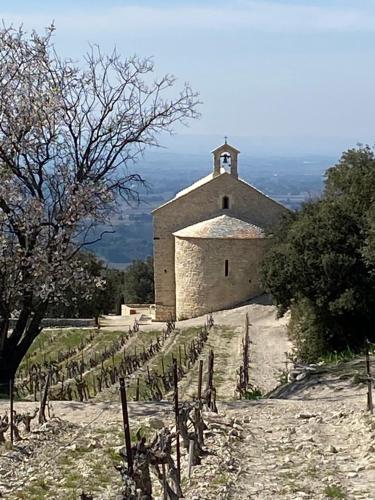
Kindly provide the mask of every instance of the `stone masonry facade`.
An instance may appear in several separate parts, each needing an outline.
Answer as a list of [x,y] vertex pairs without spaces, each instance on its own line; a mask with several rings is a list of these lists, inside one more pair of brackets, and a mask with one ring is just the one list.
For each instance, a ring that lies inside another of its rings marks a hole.
[[[217,172],[217,157],[214,151],[214,162],[216,173],[203,182],[179,195],[154,211],[154,264],[156,321],[165,321],[171,318],[176,319],[176,305],[180,317],[192,317],[206,312],[233,306],[256,295],[261,292],[259,281],[259,266],[267,240],[196,240],[175,237],[173,233],[196,223],[225,214],[268,230],[278,222],[282,213],[286,211],[284,207],[237,177],[226,171]],[[228,279],[223,282],[222,266],[226,259],[232,262]],[[229,208],[223,208],[223,197],[229,200]],[[238,262],[238,268],[234,268],[234,262]],[[217,289],[217,299],[213,292]],[[220,154],[224,150],[221,145]],[[231,148],[228,144],[229,154]]]
[[[233,241],[232,239],[192,239],[176,238],[176,264],[175,268],[176,290],[176,318],[184,319],[235,306],[248,298],[256,296],[262,293],[259,276],[259,264],[264,254],[268,239],[246,239]],[[228,276],[225,276],[225,261],[228,261]]]

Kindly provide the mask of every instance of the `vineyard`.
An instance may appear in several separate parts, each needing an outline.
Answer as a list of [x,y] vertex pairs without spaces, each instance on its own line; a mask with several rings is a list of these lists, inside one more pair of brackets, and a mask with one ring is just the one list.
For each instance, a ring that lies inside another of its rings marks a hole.
[[[174,322],[142,326],[136,321],[130,326],[114,329],[109,326],[101,329],[47,329],[37,338],[19,369],[15,383],[15,395],[17,399],[38,401],[48,379],[49,400],[58,401],[118,401],[118,382],[120,377],[125,377],[129,401],[157,401],[171,398],[172,380],[172,360],[177,358],[180,390],[184,398],[191,400],[197,395],[197,373],[196,364],[198,358],[207,361],[210,350],[214,351],[216,360],[215,383],[218,400],[235,400],[244,395],[244,385],[260,386],[259,391],[264,393],[273,388],[278,375],[276,371],[283,368],[287,346],[281,347],[272,365],[265,359],[258,359],[259,349],[253,349],[252,357],[255,365],[249,374],[241,372],[241,368],[249,363],[249,345],[254,342],[253,335],[261,334],[259,328],[246,323],[246,315],[233,311],[227,320],[225,316],[215,315],[216,322],[210,315],[197,320],[181,322],[176,326]],[[266,336],[264,347],[271,350],[274,344],[273,339],[269,342]],[[258,306],[261,320],[264,306]],[[203,383],[207,383],[207,372],[203,376]],[[266,323],[261,329],[267,331]]]
[[129,397],[133,400],[161,400],[172,388],[172,359],[177,358],[179,379],[183,378],[192,368],[208,339],[209,330],[214,325],[205,323],[202,327],[176,329],[174,322],[168,322],[162,330],[141,330],[137,322],[126,331],[88,330],[47,330],[38,338],[20,367],[15,384],[16,398],[38,400],[48,380],[48,391],[50,400],[76,400],[80,401],[117,399],[118,395],[117,385],[120,377],[126,377]]
[[[13,425],[9,417],[9,404],[0,402],[0,474],[0,491],[4,498],[34,499],[49,498],[95,498],[134,498],[134,491],[143,487],[143,494],[177,498],[183,493],[187,499],[189,486],[196,487],[200,468],[216,454],[211,454],[213,444],[217,438],[216,427],[223,425],[222,400],[236,401],[248,398],[260,378],[257,371],[258,359],[264,344],[272,364],[262,362],[261,370],[266,380],[256,393],[257,397],[268,389],[268,384],[277,385],[276,372],[284,363],[284,345],[276,346],[275,340],[284,330],[284,323],[270,333],[268,322],[271,315],[265,307],[253,305],[251,309],[240,309],[177,323],[139,325],[136,321],[128,328],[106,326],[99,329],[46,329],[34,344],[17,373],[14,389]],[[127,397],[130,429],[128,433],[134,469],[129,468],[124,437],[129,426],[124,426],[119,388],[122,383]],[[238,440],[235,420],[229,420],[230,440]],[[219,479],[216,487],[222,488]]]

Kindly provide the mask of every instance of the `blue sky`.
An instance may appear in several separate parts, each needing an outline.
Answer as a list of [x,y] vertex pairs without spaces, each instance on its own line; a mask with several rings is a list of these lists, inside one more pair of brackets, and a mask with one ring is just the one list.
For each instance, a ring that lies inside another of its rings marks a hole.
[[157,71],[174,73],[181,82],[188,81],[202,94],[201,119],[182,132],[197,136],[224,136],[257,139],[276,144],[302,144],[312,152],[328,149],[330,144],[349,145],[358,142],[375,142],[375,0],[270,1],[266,0],[189,1],[127,1],[117,0],[33,1],[0,1],[0,14],[6,23],[23,24],[28,29],[45,27],[54,19],[56,27],[55,42],[60,52],[78,59],[90,43],[98,43],[108,51],[115,45],[125,55],[154,56]]

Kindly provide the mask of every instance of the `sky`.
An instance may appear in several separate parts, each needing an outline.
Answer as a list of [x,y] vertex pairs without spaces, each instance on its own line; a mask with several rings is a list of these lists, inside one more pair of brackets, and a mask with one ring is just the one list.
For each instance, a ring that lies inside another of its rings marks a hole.
[[41,30],[53,21],[56,27],[55,44],[60,53],[78,60],[87,49],[89,43],[98,43],[103,50],[110,50],[115,46],[123,56],[153,56],[157,73],[173,73],[177,78],[176,89],[186,81],[201,95],[201,119],[190,123],[189,128],[177,128],[178,137],[166,140],[169,148],[188,147],[199,150],[210,144],[215,147],[218,140],[226,135],[235,143],[248,149],[284,154],[296,151],[312,153],[335,153],[358,142],[374,144],[375,140],[374,120],[375,110],[375,0],[202,0],[198,1],[72,0],[0,0],[0,16],[6,24],[23,24],[25,28]]

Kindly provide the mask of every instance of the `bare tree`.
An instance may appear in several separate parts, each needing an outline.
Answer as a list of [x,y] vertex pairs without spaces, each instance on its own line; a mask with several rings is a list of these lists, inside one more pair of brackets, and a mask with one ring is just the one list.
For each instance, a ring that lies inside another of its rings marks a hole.
[[[187,83],[175,98],[168,95],[176,79],[169,75],[153,80],[153,60],[134,57],[124,59],[116,51],[105,56],[97,46],[92,47],[81,65],[58,57],[52,43],[53,25],[42,35],[35,32],[28,34],[21,29],[3,26],[0,30],[0,392],[5,390],[26,352],[41,330],[41,322],[50,301],[62,299],[64,290],[73,279],[85,279],[85,270],[75,257],[82,246],[92,243],[92,229],[97,223],[106,223],[119,197],[129,203],[138,200],[139,187],[143,180],[139,174],[130,172],[129,168],[148,146],[158,146],[158,134],[171,130],[174,123],[197,117],[198,96]],[[9,319],[16,308],[18,312],[15,328],[9,329]]]

